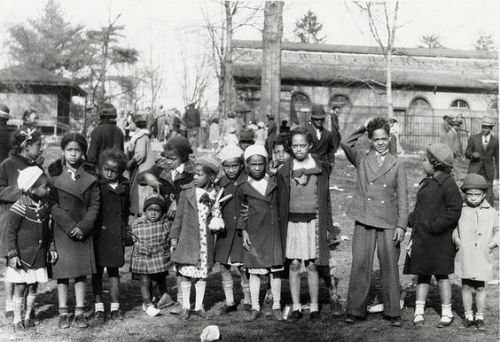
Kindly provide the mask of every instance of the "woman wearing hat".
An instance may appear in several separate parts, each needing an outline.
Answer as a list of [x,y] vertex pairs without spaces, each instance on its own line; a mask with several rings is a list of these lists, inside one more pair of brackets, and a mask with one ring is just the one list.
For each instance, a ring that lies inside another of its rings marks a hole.
[[124,136],[120,128],[116,127],[116,120],[117,116],[115,107],[110,103],[104,103],[99,109],[99,113],[100,121],[98,126],[94,128],[90,134],[89,149],[87,155],[89,163],[90,162],[97,165],[101,152],[107,149],[116,148],[123,151],[124,147]]
[[146,128],[147,123],[145,115],[134,115],[130,124],[130,129],[132,133],[131,139],[128,144],[126,151],[129,157],[128,168],[130,172],[130,180],[131,186],[130,199],[131,203],[130,212],[134,215],[141,215],[143,211],[143,204],[146,197],[152,193],[152,188],[139,183],[139,174],[144,171],[148,170],[154,165],[155,161],[150,141],[150,132]]
[[482,118],[481,127],[481,133],[471,136],[469,139],[465,154],[466,158],[470,159],[468,173],[475,173],[484,177],[489,185],[487,192],[486,199],[490,204],[490,205],[494,207],[493,180],[498,179],[499,147],[499,142],[497,138],[491,134],[493,128],[496,124],[496,120],[488,115]]
[[456,226],[460,217],[462,205],[462,198],[456,183],[450,174],[454,158],[453,151],[445,144],[437,143],[429,146],[426,152],[423,168],[427,176],[421,183],[417,194],[415,207],[408,219],[408,226],[412,228],[412,235],[403,273],[418,275],[414,321],[414,325],[424,325],[424,318],[425,302],[428,294],[431,277],[434,275],[438,284],[442,305],[441,317],[438,327],[444,327],[450,325],[454,319],[451,309],[451,285],[448,275],[454,273],[454,265],[455,249],[452,239],[453,230]]

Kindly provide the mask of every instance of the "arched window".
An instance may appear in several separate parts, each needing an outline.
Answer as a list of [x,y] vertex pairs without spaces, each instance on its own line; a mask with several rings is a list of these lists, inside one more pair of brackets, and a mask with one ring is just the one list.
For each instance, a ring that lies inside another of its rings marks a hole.
[[469,107],[468,103],[464,100],[460,99],[456,99],[458,100],[455,100],[451,103],[450,108],[464,109],[468,109]]
[[346,106],[351,106],[350,101],[348,97],[344,95],[338,95],[338,94],[330,97],[329,102],[329,108],[335,109],[336,108],[340,108],[340,109]]
[[420,109],[424,110],[426,109],[430,109],[431,107],[430,103],[424,98],[420,97],[418,97],[414,99],[413,100],[410,104],[410,108],[413,109]]
[[292,94],[290,104],[290,119],[292,123],[299,122],[302,126],[306,123],[308,119],[308,115],[311,109],[311,102],[309,96],[303,92],[296,92]]
[[497,100],[493,100],[490,104],[488,108],[490,110],[494,111],[498,111],[498,102]]

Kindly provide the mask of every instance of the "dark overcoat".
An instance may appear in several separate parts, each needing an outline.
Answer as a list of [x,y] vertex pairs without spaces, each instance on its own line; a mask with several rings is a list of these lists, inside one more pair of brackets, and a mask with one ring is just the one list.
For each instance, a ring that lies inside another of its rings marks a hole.
[[120,128],[117,127],[115,123],[112,123],[107,121],[100,124],[92,130],[90,137],[90,144],[87,155],[88,161],[94,164],[98,164],[100,155],[105,149],[116,148],[122,151],[124,150],[124,137],[123,133]]
[[354,220],[369,226],[385,229],[394,229],[398,227],[406,230],[408,217],[408,197],[406,172],[402,161],[390,154],[386,155],[382,165],[379,167],[377,163],[377,158],[374,150],[364,151],[359,150],[355,147],[356,141],[366,132],[363,126],[350,135],[341,145],[348,159],[357,169],[357,188],[347,213]]
[[[499,162],[499,142],[497,138],[491,135],[486,149],[483,148],[482,139],[482,134],[471,135],[469,139],[465,154],[466,158],[470,159],[470,165],[469,163],[468,173],[478,173],[484,176],[490,183],[493,179],[498,178],[498,170],[497,166]],[[481,156],[479,158],[475,158],[471,155],[475,152],[479,152]]]
[[264,196],[253,187],[247,180],[240,184],[236,192],[240,214],[238,218],[237,228],[248,232],[251,244],[251,251],[244,250],[243,262],[245,268],[269,268],[277,266],[282,266],[284,261],[284,256],[281,233],[280,231],[278,207],[279,195],[275,176],[270,176]]
[[[100,206],[100,196],[97,178],[88,172],[92,170],[91,166],[81,165],[77,171],[76,181],[73,181],[65,166],[59,160],[49,165],[48,171],[50,184],[52,188],[50,194],[49,201],[54,224],[54,239],[59,258],[53,266],[53,279],[62,279],[90,275],[96,272],[96,267],[93,237],[94,229]],[[79,227],[85,236],[82,240],[74,240],[68,236],[74,227]]]
[[236,198],[236,190],[239,185],[247,179],[248,174],[242,171],[238,178],[234,181],[229,180],[225,175],[219,180],[219,185],[224,188],[224,192],[223,196],[232,195],[230,199],[224,202],[222,206],[222,214],[225,226],[224,232],[216,235],[215,257],[215,261],[227,265],[229,258],[232,263],[238,263],[243,261],[243,248],[241,232],[236,229],[238,217],[239,217],[239,210]]
[[[326,166],[323,164],[321,173],[317,175],[318,214],[319,230],[319,252],[318,265],[329,266],[330,251],[328,247],[327,237],[327,233],[332,226],[332,221],[330,197],[329,184],[329,172]],[[279,205],[280,226],[282,238],[282,246],[286,251],[286,241],[290,199],[290,181],[293,164],[293,159],[289,159],[279,170],[277,174],[277,178],[279,194]],[[317,165],[322,165],[318,159],[313,158]]]
[[316,133],[316,128],[312,125],[308,124],[306,128],[312,136],[313,142],[313,146],[309,152],[313,155],[317,157],[324,165],[328,167],[328,172],[330,173],[333,167],[335,160],[335,154],[339,146],[340,142],[340,134],[335,135],[330,131],[324,128],[321,135],[321,139],[318,140]]
[[101,202],[101,207],[96,224],[94,241],[97,265],[104,267],[120,267],[124,265],[124,249],[129,217],[130,197],[129,193],[130,189],[129,180],[120,177],[118,186],[114,189],[104,180],[100,178],[99,183]]
[[11,151],[10,141],[12,134],[17,131],[17,127],[15,126],[0,124],[0,163],[9,157],[10,149]]
[[[179,240],[177,246],[173,252],[171,258],[175,263],[189,265],[200,265],[200,232],[198,216],[198,205],[196,195],[196,188],[193,182],[182,187],[184,189],[181,192],[176,214],[171,231],[171,238]],[[207,244],[207,265],[209,270],[213,266],[214,260],[214,247],[215,241],[214,236],[208,228],[209,216],[207,220],[206,228]]]
[[409,216],[408,226],[412,228],[412,238],[411,257],[407,258],[404,273],[422,275],[447,275],[454,272],[455,249],[452,239],[452,234],[460,218],[462,206],[462,198],[456,183],[448,173],[441,172],[434,176],[425,178],[421,183],[417,193],[414,211]]
[[34,161],[18,154],[11,153],[9,157],[0,164],[0,257],[6,257],[8,252],[7,247],[6,234],[6,224],[9,214],[9,210],[13,203],[17,201],[21,197],[22,193],[17,185],[17,181],[20,171],[30,166],[36,165]]

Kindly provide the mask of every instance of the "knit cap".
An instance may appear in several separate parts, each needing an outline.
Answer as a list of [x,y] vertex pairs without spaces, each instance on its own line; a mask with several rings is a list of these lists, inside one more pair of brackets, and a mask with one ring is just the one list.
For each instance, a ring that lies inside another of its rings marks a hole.
[[474,189],[487,190],[489,186],[484,177],[478,174],[468,174],[464,179],[461,188],[462,191],[465,192],[470,189]]
[[19,172],[19,175],[17,181],[18,188],[24,192],[27,192],[37,181],[44,173],[42,169],[40,167],[36,166],[32,166],[24,169]]
[[205,166],[209,168],[214,171],[214,173],[218,174],[220,170],[220,162],[215,158],[211,156],[207,155],[206,156],[202,156],[197,158],[195,164],[197,164]]
[[163,212],[165,212],[167,211],[166,202],[162,195],[156,194],[151,194],[151,195],[147,197],[144,203],[143,210],[145,211],[150,205],[155,204],[159,205]]
[[217,156],[220,161],[223,162],[229,159],[237,158],[241,158],[243,155],[243,150],[239,147],[235,145],[231,144],[229,144],[221,149],[221,150]]
[[263,145],[252,145],[248,147],[247,147],[244,153],[244,159],[245,161],[252,156],[257,155],[259,155],[265,157],[267,160],[268,156],[267,151]]

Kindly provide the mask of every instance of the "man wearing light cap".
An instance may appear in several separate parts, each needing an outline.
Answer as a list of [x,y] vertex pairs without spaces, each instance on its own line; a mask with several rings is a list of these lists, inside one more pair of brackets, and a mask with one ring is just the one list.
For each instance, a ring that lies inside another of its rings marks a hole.
[[471,136],[469,139],[465,154],[466,158],[470,159],[468,173],[475,173],[484,177],[489,185],[487,192],[486,199],[490,205],[494,207],[493,179],[498,179],[499,147],[499,142],[497,138],[491,134],[493,128],[496,124],[496,119],[489,116],[484,116],[481,122],[481,133]]
[[0,102],[0,163],[7,158],[10,150],[10,143],[9,141],[11,136],[16,130],[16,126],[7,125],[7,122],[10,118],[10,109],[4,104]]
[[116,125],[116,118],[117,116],[115,107],[110,103],[104,103],[98,110],[100,121],[99,125],[92,130],[89,149],[87,154],[89,163],[98,163],[100,153],[106,149],[117,148],[122,151],[124,150],[124,137],[122,132]]

